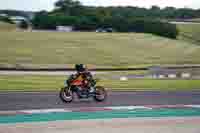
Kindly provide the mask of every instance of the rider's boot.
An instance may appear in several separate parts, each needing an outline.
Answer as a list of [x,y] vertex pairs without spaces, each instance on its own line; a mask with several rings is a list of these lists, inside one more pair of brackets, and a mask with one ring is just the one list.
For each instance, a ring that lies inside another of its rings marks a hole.
[[92,93],[95,91],[94,87],[92,87],[94,86],[90,87],[89,92]]

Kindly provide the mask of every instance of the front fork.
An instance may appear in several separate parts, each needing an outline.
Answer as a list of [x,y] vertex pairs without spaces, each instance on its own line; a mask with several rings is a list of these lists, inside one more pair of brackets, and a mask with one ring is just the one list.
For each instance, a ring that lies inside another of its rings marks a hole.
[[68,80],[66,80],[64,84],[64,87],[67,88],[67,92],[69,93],[71,89],[71,88],[68,84]]

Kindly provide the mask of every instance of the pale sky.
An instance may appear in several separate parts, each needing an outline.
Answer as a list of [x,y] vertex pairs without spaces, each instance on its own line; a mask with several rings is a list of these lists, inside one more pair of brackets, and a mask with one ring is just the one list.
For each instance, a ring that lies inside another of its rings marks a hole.
[[[128,6],[135,6],[144,7],[148,8],[152,6],[152,5],[156,5],[162,7],[171,6],[179,8],[188,7],[197,9],[198,7],[200,10],[200,0],[80,0],[83,4],[87,5],[100,6]],[[8,9],[27,10],[31,11],[48,10],[52,10],[54,7],[54,3],[58,0],[0,0],[0,9]]]

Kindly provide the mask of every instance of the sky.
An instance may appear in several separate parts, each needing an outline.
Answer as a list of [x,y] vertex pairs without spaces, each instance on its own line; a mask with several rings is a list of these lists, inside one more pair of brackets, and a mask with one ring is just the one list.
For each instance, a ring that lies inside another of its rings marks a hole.
[[[156,5],[162,8],[167,6],[171,6],[179,8],[187,7],[189,8],[200,9],[200,0],[80,0],[82,4],[86,5],[99,6],[128,6],[136,6],[149,8],[150,7],[153,5]],[[0,0],[0,9],[14,9],[18,10],[35,11],[45,10],[49,11],[53,9],[54,7],[54,3],[58,0]]]

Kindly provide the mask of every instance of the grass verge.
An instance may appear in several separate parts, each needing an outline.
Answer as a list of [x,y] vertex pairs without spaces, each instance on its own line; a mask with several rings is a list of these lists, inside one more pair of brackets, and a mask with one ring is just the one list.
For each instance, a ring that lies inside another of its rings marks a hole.
[[89,64],[92,66],[109,66],[114,67],[141,66],[173,64],[200,64],[200,46],[194,45],[191,43],[178,40],[174,40],[148,34],[136,33],[88,33],[78,32],[72,33],[50,32],[21,32],[17,31],[13,32],[0,32],[0,66],[9,67],[9,66],[16,67],[40,67],[42,66],[49,67],[49,66],[54,68],[59,66],[68,67],[72,64],[80,63]]
[[179,28],[180,34],[179,39],[181,40],[185,40],[185,41],[200,45],[200,41],[199,37],[200,33],[200,23],[198,24],[177,24],[178,30]]
[[16,30],[16,25],[14,24],[10,24],[5,22],[1,22],[0,20],[0,32],[7,32],[5,31],[9,32],[7,31],[12,31]]
[[[196,90],[200,89],[200,80],[163,80],[143,79],[134,79],[126,81],[103,79],[98,84],[98,85],[102,85],[106,87],[107,88],[114,90],[120,90],[147,91],[151,91],[155,90],[162,91],[173,91],[192,90]],[[0,76],[0,91],[59,91],[59,89],[63,86],[64,82],[64,80],[68,77],[62,76],[14,76],[8,75],[10,76]]]

